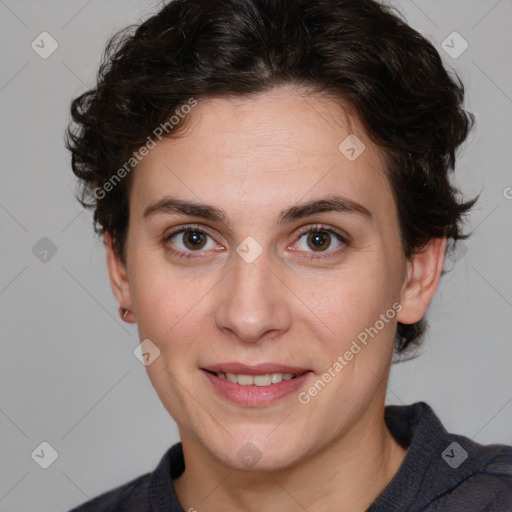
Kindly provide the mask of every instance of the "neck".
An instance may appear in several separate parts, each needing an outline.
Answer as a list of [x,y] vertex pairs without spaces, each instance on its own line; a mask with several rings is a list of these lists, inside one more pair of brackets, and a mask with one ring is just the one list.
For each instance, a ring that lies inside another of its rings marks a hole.
[[370,407],[343,437],[324,447],[299,465],[274,471],[240,471],[224,466],[208,455],[191,439],[182,435],[182,442],[187,470],[173,482],[179,500],[185,511],[196,508],[202,512],[217,510],[232,511],[262,511],[276,512],[281,510],[320,512],[336,509],[342,501],[345,510],[364,512],[384,489],[396,473],[405,456],[406,450],[397,443],[388,431],[384,421],[384,400],[379,408]]

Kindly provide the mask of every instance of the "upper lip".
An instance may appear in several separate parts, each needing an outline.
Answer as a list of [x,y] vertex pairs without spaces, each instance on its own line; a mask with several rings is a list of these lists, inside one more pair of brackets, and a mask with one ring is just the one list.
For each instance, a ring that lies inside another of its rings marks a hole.
[[228,373],[250,375],[258,375],[276,373],[290,373],[296,375],[300,375],[310,370],[302,367],[292,366],[275,363],[270,363],[253,364],[249,365],[237,362],[225,362],[206,366],[202,369],[217,373]]

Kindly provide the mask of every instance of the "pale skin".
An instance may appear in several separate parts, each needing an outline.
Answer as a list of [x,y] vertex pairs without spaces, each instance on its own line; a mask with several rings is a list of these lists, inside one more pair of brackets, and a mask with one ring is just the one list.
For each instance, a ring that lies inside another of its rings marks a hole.
[[[406,454],[387,429],[384,420],[384,402],[397,321],[410,324],[421,320],[441,278],[446,239],[436,237],[425,249],[406,260],[401,249],[396,208],[379,148],[370,141],[356,117],[349,127],[341,106],[328,98],[283,86],[251,97],[202,99],[190,114],[186,132],[177,139],[164,139],[137,165],[130,191],[130,223],[126,245],[126,267],[114,253],[111,237],[106,233],[107,259],[111,285],[120,306],[129,309],[126,321],[138,324],[140,340],[148,338],[162,351],[146,371],[164,406],[178,424],[187,470],[173,483],[184,510],[213,511],[319,511],[336,510],[364,511],[394,477]],[[306,406],[292,393],[267,406],[251,407],[232,403],[215,391],[200,370],[207,365],[236,360],[245,364],[271,362],[299,366],[312,370],[300,391],[307,390],[350,346],[359,333],[376,322],[396,302],[402,309]],[[289,207],[336,194],[368,209],[372,218],[353,212],[324,212],[275,225],[280,213]],[[187,201],[207,203],[224,211],[230,225],[194,216],[162,212],[143,218],[144,209],[168,195]],[[352,238],[347,246],[331,233],[320,252],[298,230],[319,224]],[[184,233],[162,242],[164,236],[191,222],[206,232],[201,250],[193,249]],[[349,161],[337,147],[352,132],[367,146],[357,160]],[[249,236],[256,240],[263,252],[249,264],[235,250]],[[248,469],[238,454],[249,442],[256,446],[262,458]],[[200,257],[191,260],[170,254],[165,247]]]

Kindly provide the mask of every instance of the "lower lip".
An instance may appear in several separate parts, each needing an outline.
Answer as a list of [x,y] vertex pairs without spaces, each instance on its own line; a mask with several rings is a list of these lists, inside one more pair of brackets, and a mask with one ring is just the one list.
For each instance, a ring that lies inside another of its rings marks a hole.
[[240,405],[251,406],[265,406],[271,404],[284,397],[296,391],[301,387],[311,374],[309,371],[302,375],[289,380],[267,386],[245,385],[230,382],[226,379],[222,379],[207,371],[202,370],[205,375],[213,387],[218,393],[232,402]]

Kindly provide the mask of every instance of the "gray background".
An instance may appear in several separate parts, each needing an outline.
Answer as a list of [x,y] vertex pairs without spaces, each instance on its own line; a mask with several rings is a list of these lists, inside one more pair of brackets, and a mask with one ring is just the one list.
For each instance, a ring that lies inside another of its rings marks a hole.
[[[2,442],[0,460],[0,510],[13,512],[65,510],[154,468],[167,448],[178,440],[177,428],[160,403],[141,364],[132,353],[138,342],[136,326],[122,323],[109,285],[103,247],[93,235],[91,213],[83,211],[74,197],[75,181],[63,140],[71,99],[93,84],[101,53],[108,38],[118,29],[146,18],[157,8],[157,2],[129,0],[31,1],[0,0],[1,67],[0,90],[1,127],[0,248],[0,316],[2,337],[0,423]],[[466,196],[484,191],[469,223],[475,234],[447,264],[454,270],[445,277],[429,310],[430,330],[418,359],[394,365],[389,384],[388,403],[406,404],[421,400],[429,403],[448,429],[483,443],[512,443],[511,331],[512,327],[512,199],[512,175],[509,168],[512,160],[512,2],[508,0],[410,1],[392,2],[400,8],[410,24],[434,42],[446,63],[457,71],[467,86],[467,107],[477,116],[477,126],[468,139],[457,167],[457,180]],[[58,451],[58,459],[44,471],[30,455],[45,440]],[[60,46],[44,60],[30,46],[42,31],[48,31]],[[455,30],[470,44],[459,58],[449,57],[441,43]],[[51,240],[58,250],[42,262],[31,250],[44,236]]]

